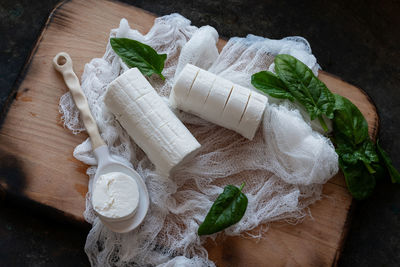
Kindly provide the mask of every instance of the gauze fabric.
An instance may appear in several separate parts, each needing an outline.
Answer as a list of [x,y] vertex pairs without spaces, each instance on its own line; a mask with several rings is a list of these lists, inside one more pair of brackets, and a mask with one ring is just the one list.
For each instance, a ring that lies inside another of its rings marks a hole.
[[[94,59],[86,65],[82,77],[82,87],[102,136],[113,156],[134,168],[145,180],[150,196],[150,210],[141,226],[126,234],[117,234],[107,229],[95,215],[90,201],[96,161],[92,152],[90,140],[86,140],[75,148],[74,155],[77,159],[92,166],[86,171],[90,178],[86,202],[85,219],[93,225],[86,242],[85,249],[92,266],[216,266],[208,258],[208,254],[203,245],[206,239],[197,235],[198,226],[204,219],[213,202],[227,184],[239,185],[245,181],[244,191],[249,201],[245,215],[240,222],[226,229],[223,233],[233,236],[244,235],[258,239],[265,229],[258,228],[250,234],[245,233],[261,224],[279,220],[297,222],[306,216],[308,206],[321,198],[322,184],[337,172],[337,157],[329,140],[312,130],[295,109],[285,105],[271,105],[266,109],[264,121],[252,142],[238,134],[181,111],[173,110],[202,145],[200,152],[194,159],[181,166],[169,177],[163,177],[156,173],[153,165],[127,134],[104,105],[103,98],[108,84],[127,69],[108,43],[104,57]],[[253,73],[270,68],[275,54],[288,53],[300,58],[316,73],[319,68],[306,40],[300,37],[292,37],[275,40],[250,35],[245,38],[231,38],[219,55],[216,48],[217,32],[209,26],[198,28],[191,25],[189,20],[177,14],[157,18],[148,34],[143,35],[130,27],[125,19],[121,20],[119,28],[111,31],[110,37],[126,37],[148,44],[160,53],[168,54],[163,73],[165,81],[154,75],[148,79],[160,96],[168,96],[176,73],[187,63],[197,65],[232,81],[252,89],[250,78]],[[60,98],[60,111],[66,127],[75,133],[85,130],[69,92]],[[287,125],[288,121],[296,126],[297,133]]]

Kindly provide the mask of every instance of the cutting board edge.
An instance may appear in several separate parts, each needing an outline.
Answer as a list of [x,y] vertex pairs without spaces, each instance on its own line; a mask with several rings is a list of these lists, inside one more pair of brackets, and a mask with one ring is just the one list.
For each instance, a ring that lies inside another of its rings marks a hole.
[[356,203],[352,197],[349,207],[341,234],[340,236],[338,248],[337,248],[333,261],[332,266],[337,267],[338,265],[339,260],[343,251],[345,242],[346,242],[350,228],[352,220],[352,216],[354,212],[356,207]]
[[9,94],[5,101],[2,109],[0,112],[0,128],[1,128],[9,110],[13,102],[14,101],[19,90],[22,82],[26,76],[29,70],[34,56],[42,40],[47,28],[48,28],[57,12],[65,3],[70,2],[70,0],[64,0],[63,2],[57,3],[50,13],[46,21],[42,26],[39,34],[36,40],[32,46],[30,50],[29,54],[25,61],[16,78],[12,86]]
[[[376,142],[379,133],[380,121],[380,117],[378,111],[374,102],[370,96],[364,90],[359,87],[347,82],[340,77],[322,70],[320,70],[319,73],[327,76],[341,81],[345,83],[349,84],[354,87],[364,95],[369,103],[372,105],[373,111],[376,115],[376,119],[371,127],[369,124],[370,129],[369,133],[371,138]],[[352,220],[352,215],[357,205],[357,204],[352,197],[346,217],[343,228],[341,234],[338,247],[335,254],[332,266],[337,266],[341,255],[343,251],[344,247],[350,228]],[[338,171],[341,172],[341,170]]]

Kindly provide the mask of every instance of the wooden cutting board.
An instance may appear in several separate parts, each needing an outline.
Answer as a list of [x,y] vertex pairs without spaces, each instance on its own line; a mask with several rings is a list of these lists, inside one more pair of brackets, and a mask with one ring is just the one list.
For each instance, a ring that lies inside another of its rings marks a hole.
[[[19,195],[56,209],[73,220],[84,223],[83,215],[88,179],[86,175],[87,166],[73,158],[72,153],[75,146],[87,138],[85,133],[74,135],[63,126],[58,110],[59,97],[67,91],[61,78],[52,67],[51,60],[59,51],[66,51],[72,56],[77,74],[81,75],[85,64],[93,58],[102,56],[105,50],[110,29],[117,27],[121,18],[127,18],[131,26],[145,34],[151,27],[156,16],[143,10],[117,2],[73,0],[60,4],[52,13],[26,65],[17,94],[0,131],[0,166],[2,171],[0,175],[0,189]],[[261,241],[233,237],[220,237],[217,242],[208,242],[209,257],[219,266],[324,266],[336,264],[348,226],[349,212],[352,200],[346,189],[343,176],[339,174],[328,182],[324,187],[322,200],[309,207],[313,217],[307,217],[302,224],[272,223]],[[378,117],[374,106],[366,94],[359,89],[325,72],[320,72],[319,76],[331,90],[347,97],[356,104],[367,119],[372,137],[376,136],[378,125]],[[221,40],[219,44],[220,49],[226,43]]]

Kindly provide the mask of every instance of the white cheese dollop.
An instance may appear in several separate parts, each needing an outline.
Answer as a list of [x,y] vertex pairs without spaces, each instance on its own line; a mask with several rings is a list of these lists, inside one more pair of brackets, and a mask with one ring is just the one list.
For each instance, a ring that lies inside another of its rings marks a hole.
[[92,196],[92,204],[96,212],[102,216],[115,219],[122,218],[134,214],[138,206],[139,200],[139,192],[137,182],[131,177],[121,172],[111,172],[100,176],[99,176],[94,185],[94,188]]

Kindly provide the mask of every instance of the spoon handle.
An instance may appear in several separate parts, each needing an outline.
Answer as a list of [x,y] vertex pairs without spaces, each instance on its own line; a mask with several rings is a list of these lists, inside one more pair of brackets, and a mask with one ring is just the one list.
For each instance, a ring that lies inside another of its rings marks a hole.
[[53,64],[54,68],[62,74],[65,82],[71,93],[76,105],[80,112],[84,125],[91,140],[93,150],[105,144],[101,137],[96,123],[91,113],[86,97],[83,92],[78,79],[76,75],[73,70],[73,66],[71,57],[65,52],[60,52],[55,56],[53,60]]

